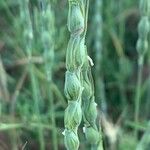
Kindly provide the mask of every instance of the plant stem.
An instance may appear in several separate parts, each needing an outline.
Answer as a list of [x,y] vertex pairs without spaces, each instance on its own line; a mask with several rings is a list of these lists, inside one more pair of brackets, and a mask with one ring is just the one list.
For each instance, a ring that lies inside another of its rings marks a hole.
[[54,56],[54,42],[53,38],[54,34],[54,15],[53,15],[50,2],[47,0],[43,0],[41,3],[42,8],[41,11],[41,21],[42,27],[41,31],[42,35],[41,38],[43,46],[44,51],[43,56],[43,57],[45,61],[45,74],[47,82],[46,84],[48,97],[50,107],[49,110],[49,115],[51,119],[51,123],[53,127],[52,134],[52,138],[53,148],[54,150],[58,150],[57,132],[56,125],[56,119],[55,112],[54,99],[52,91],[52,76]]
[[[138,65],[138,70],[137,83],[135,97],[135,116],[134,117],[135,123],[139,123],[139,114],[141,99],[141,91],[142,77],[143,62],[144,57],[143,59],[143,56],[139,56]],[[138,130],[139,129],[135,128],[135,134],[134,132],[136,139],[138,136]]]

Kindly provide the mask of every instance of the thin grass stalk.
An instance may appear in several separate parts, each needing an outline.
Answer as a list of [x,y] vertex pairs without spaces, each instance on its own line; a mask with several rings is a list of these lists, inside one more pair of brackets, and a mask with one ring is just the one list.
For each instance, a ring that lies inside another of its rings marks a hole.
[[[28,5],[29,5],[29,0],[22,0],[24,1],[19,1],[20,7],[20,19],[22,20],[23,26],[23,34],[24,44],[26,51],[29,63],[28,67],[29,71],[30,78],[31,82],[31,86],[33,95],[34,105],[34,109],[38,118],[37,117],[39,124],[41,121],[40,114],[39,105],[38,105],[41,99],[39,94],[40,92],[38,87],[39,87],[37,78],[36,77],[34,71],[34,67],[31,61],[32,56],[33,42],[33,33],[32,24],[30,16],[30,13]],[[43,132],[43,128],[40,126],[38,129],[38,138],[40,145],[40,150],[44,150],[45,148],[44,136]]]
[[118,82],[119,86],[120,94],[122,106],[122,110],[123,109],[126,107],[128,107],[127,100],[126,91],[125,86],[126,76],[127,78],[126,74],[127,75],[125,70],[123,69],[125,69],[124,65],[126,65],[126,60],[127,62],[125,55],[124,57],[124,53],[123,55],[119,56],[119,76],[120,74],[119,80],[119,84]]
[[[150,108],[149,110],[150,103],[150,99],[149,101],[150,95],[150,91],[149,93],[150,85],[150,73],[147,80],[147,82],[148,82],[146,94],[146,98],[145,109],[147,119],[149,116],[150,118]],[[150,69],[150,47],[149,45],[148,54],[148,59],[147,60],[148,66]],[[148,40],[150,44],[150,35],[148,39]],[[150,20],[150,14],[149,16],[149,22]]]
[[[119,57],[119,68],[121,79],[119,81],[120,97],[121,96],[122,107],[123,109],[126,105],[127,107],[127,99],[125,89],[125,79],[124,72],[125,74],[124,67],[124,60],[126,59],[124,55],[123,54],[124,54],[123,49],[124,51],[124,44],[123,46],[124,42],[124,38],[125,28],[125,22],[123,18],[119,23],[119,34],[120,44],[122,47],[122,55]],[[123,6],[124,2],[121,0],[120,0],[118,4],[119,6],[119,14],[121,14],[123,10]]]
[[54,33],[54,15],[52,12],[50,1],[49,3],[48,0],[43,0],[41,4],[42,8],[41,16],[42,28],[42,32],[41,30],[42,35],[41,35],[44,51],[44,55],[43,55],[45,62],[45,71],[47,83],[48,96],[50,108],[49,113],[51,119],[51,123],[53,127],[52,134],[52,138],[53,148],[54,150],[58,150],[57,132],[56,125],[55,107],[54,103],[54,99],[52,91],[52,73],[53,69],[54,53],[54,39],[53,41]]
[[103,78],[102,67],[102,57],[103,53],[102,51],[103,47],[102,43],[103,29],[102,12],[102,8],[103,2],[102,0],[95,0],[94,4],[94,8],[93,25],[93,30],[96,30],[96,33],[95,31],[93,36],[94,42],[95,58],[95,77],[94,75],[95,81],[95,90],[96,90],[95,94],[98,104],[101,104],[101,109],[106,115],[107,109],[106,99],[105,92],[105,87]]
[[[118,35],[120,40],[120,44],[122,47],[122,52],[120,56],[119,57],[119,68],[120,76],[119,85],[121,100],[122,104],[122,108],[123,110],[126,105],[127,107],[127,98],[125,88],[125,83],[126,75],[125,77],[126,73],[125,75],[126,72],[124,71],[125,69],[124,65],[126,64],[123,64],[127,62],[125,62],[126,58],[124,54],[124,44],[125,28],[125,19],[122,19],[119,23],[119,35]],[[121,14],[123,12],[123,8],[125,3],[121,0],[119,0],[118,5],[119,9],[118,11],[119,13],[117,14]]]
[[[138,26],[139,40],[138,38],[137,45],[138,59],[138,73],[136,90],[135,99],[135,112],[134,117],[135,123],[138,123],[139,121],[139,116],[141,100],[141,96],[142,80],[142,74],[144,59],[146,53],[148,49],[148,34],[150,30],[150,24],[149,20],[150,10],[150,1],[148,0],[140,0],[140,5],[139,3],[140,9],[141,19]],[[138,136],[138,129],[135,129],[135,137],[137,140]]]
[[[102,51],[103,47],[102,43],[103,29],[102,10],[103,0],[95,0],[94,6],[95,10],[94,8],[93,25],[93,30],[97,29],[95,30],[98,31],[94,33],[94,40],[95,58],[95,74],[94,79],[95,77],[95,86],[96,90],[95,94],[98,104],[99,104],[101,105],[101,109],[104,114],[107,114],[107,106],[105,92],[105,88],[103,76],[102,69],[102,57],[103,53]],[[102,150],[103,148],[103,142],[101,141],[98,146],[97,149]],[[99,124],[99,132],[101,140],[102,140],[102,135],[101,124]]]
[[9,100],[9,94],[7,82],[7,75],[3,64],[1,54],[0,57],[0,91],[1,91],[0,95],[0,99],[3,99],[4,102],[4,100],[8,102]]
[[[33,64],[30,66],[30,70],[29,70],[30,72],[31,84],[33,96],[34,101],[35,101],[34,107],[37,117],[37,124],[40,124],[41,120],[39,106],[39,102],[41,101],[41,97],[39,93],[40,93],[38,86],[39,88],[39,84],[37,79],[34,73],[34,69]],[[38,126],[38,138],[40,146],[40,150],[45,150],[45,145],[44,134],[44,130],[42,126]]]
[[[123,18],[119,23],[119,36],[121,43],[122,46],[124,43],[125,29],[125,19]],[[125,3],[125,2],[121,0],[119,0],[118,5],[119,10],[119,14],[121,14],[124,10],[123,11]]]
[[[1,54],[0,56],[0,118],[1,118],[3,114],[2,115],[3,111],[2,113],[3,104],[7,103],[9,99],[9,93],[7,87],[7,75],[4,68],[1,57]],[[13,129],[9,132],[9,136],[12,138],[10,138],[12,147],[12,150],[16,150],[17,148],[17,136],[16,131],[17,130]],[[12,102],[13,104],[12,100],[13,101],[11,98],[9,112],[11,114],[9,114],[11,117],[10,122],[14,122],[15,118],[15,113],[11,111],[12,104],[11,106]]]
[[[150,74],[149,76],[148,83],[146,93],[146,102],[144,106],[145,106],[145,108],[146,118],[150,117],[150,112],[149,105],[150,107],[150,102],[149,97],[150,99],[150,91],[149,93],[150,85]],[[150,65],[149,66],[150,68]]]
[[149,120],[148,125],[147,130],[146,130],[141,139],[139,143],[136,148],[136,150],[148,150],[150,146],[150,122]]
[[[11,120],[11,124],[13,121],[14,123],[16,119],[15,118],[16,103],[18,99],[18,94],[19,96],[20,90],[21,88],[23,83],[26,76],[26,67],[24,72],[23,70],[23,72],[17,84],[13,95],[11,99],[10,112]],[[10,133],[12,143],[13,147],[14,150],[17,149],[18,149],[18,141],[19,137],[17,133],[17,131],[14,127]]]

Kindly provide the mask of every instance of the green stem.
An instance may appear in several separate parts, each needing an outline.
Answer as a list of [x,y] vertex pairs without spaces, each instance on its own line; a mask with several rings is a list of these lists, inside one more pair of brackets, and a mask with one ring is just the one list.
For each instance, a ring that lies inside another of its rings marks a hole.
[[[20,2],[20,11],[22,12],[21,15],[22,22],[24,23],[24,36],[23,34],[24,38],[25,46],[27,57],[29,62],[28,66],[30,79],[31,81],[32,95],[34,102],[34,109],[37,116],[38,123],[42,122],[41,121],[39,108],[39,103],[41,100],[39,88],[38,81],[35,75],[34,68],[34,67],[31,60],[32,56],[33,42],[33,33],[32,24],[30,16],[30,13],[28,5],[29,4],[29,0],[25,0],[22,2]],[[44,137],[43,132],[43,128],[39,126],[38,135],[40,146],[40,150],[44,150],[45,148]]]
[[54,150],[58,150],[58,145],[57,136],[56,121],[55,122],[56,118],[55,113],[54,107],[55,108],[54,104],[54,100],[53,95],[51,92],[52,90],[52,86],[51,88],[52,83],[49,79],[48,81],[48,77],[47,79],[48,83],[47,81],[48,92],[48,96],[50,104],[50,111],[49,111],[51,118],[51,122],[53,127],[52,134],[53,146]]
[[87,32],[87,26],[88,18],[89,4],[89,0],[85,0],[84,4],[85,2],[85,27],[83,37],[85,37]]
[[[139,113],[140,109],[141,97],[141,90],[142,80],[142,76],[143,62],[144,57],[143,56],[139,56],[138,65],[138,70],[137,83],[135,97],[135,116],[134,117],[135,123],[139,123]],[[134,132],[135,135],[136,140],[138,136],[138,129],[135,128],[135,134]]]
[[[37,78],[35,76],[34,71],[33,64],[29,64],[29,71],[31,82],[32,94],[33,92],[34,107],[35,111],[38,118],[38,122],[41,123],[41,120],[39,108],[39,103],[41,99],[39,93],[39,88],[38,90],[39,84],[38,86]],[[40,146],[40,150],[45,150],[45,145],[43,131],[43,127],[39,126],[38,131],[38,135]]]
[[[49,110],[49,115],[51,119],[51,123],[53,127],[52,134],[52,138],[53,148],[54,150],[58,150],[57,132],[56,126],[56,122],[55,109],[54,102],[52,82],[52,71],[53,67],[54,53],[54,45],[53,38],[52,38],[54,34],[54,17],[51,8],[50,2],[47,0],[43,0],[41,4],[42,4],[41,15],[42,28],[41,33],[43,33],[42,38],[44,52],[43,56],[45,61],[45,74],[47,82],[47,85],[46,83],[48,98],[50,107]],[[46,32],[49,35],[45,37]]]

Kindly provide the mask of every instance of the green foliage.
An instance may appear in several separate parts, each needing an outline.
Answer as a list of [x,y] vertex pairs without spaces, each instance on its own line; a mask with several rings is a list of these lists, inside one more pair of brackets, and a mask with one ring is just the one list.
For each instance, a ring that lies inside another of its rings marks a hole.
[[1,15],[0,20],[0,149],[30,149],[44,150],[49,149],[55,150],[62,149],[75,150],[79,149],[84,150],[96,149],[101,150],[103,146],[107,150],[145,150],[149,149],[149,132],[150,102],[149,100],[150,94],[149,90],[150,86],[150,35],[150,5],[149,0],[110,0],[91,0],[88,7],[88,0],[15,0],[0,0],[0,11]]
[[[148,36],[150,29],[149,14],[150,6],[150,2],[147,0],[141,1],[140,4],[140,11],[141,17],[140,21],[138,25],[138,32],[139,36],[136,47],[137,48],[138,56],[138,73],[137,86],[135,98],[135,122],[138,122],[139,120],[140,103],[141,101],[141,94],[142,78],[142,72],[143,66],[145,55],[148,50]],[[135,128],[135,134],[137,137],[137,132]]]

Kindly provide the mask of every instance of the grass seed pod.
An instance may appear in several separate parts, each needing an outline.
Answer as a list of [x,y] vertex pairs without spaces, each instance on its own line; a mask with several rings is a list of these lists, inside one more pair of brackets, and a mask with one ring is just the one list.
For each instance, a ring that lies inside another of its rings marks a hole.
[[75,46],[77,46],[78,42],[79,42],[78,37],[71,36],[68,44],[66,55],[66,66],[67,70],[73,72],[76,68],[77,70],[75,63],[75,57],[74,54],[75,56],[74,50],[75,52]]
[[67,50],[66,63],[67,70],[72,71],[82,67],[84,63],[86,58],[85,46],[84,42],[85,44],[85,39],[80,37],[81,36],[71,36],[70,40],[69,41]]
[[83,90],[83,95],[82,96],[84,101],[86,101],[86,99],[90,99],[92,96],[92,92],[91,87],[89,83],[90,82],[83,81],[84,91]]
[[147,37],[150,30],[150,25],[148,16],[144,16],[140,22],[138,26],[139,35],[141,39],[145,40],[146,36]]
[[86,58],[85,45],[85,39],[84,38],[80,38],[79,44],[77,48],[76,47],[75,58],[76,62],[76,66],[80,67],[83,66],[84,63]]
[[77,1],[75,4],[75,2],[71,2],[70,0],[69,9],[68,24],[68,28],[71,33],[75,33],[77,31],[82,30],[81,34],[83,32],[84,26],[84,18],[81,12],[80,7]]
[[150,16],[149,12],[150,14],[150,1],[148,0],[141,0],[140,3],[140,11],[141,17],[140,21],[138,25],[138,34],[139,36],[136,47],[137,49],[138,54],[139,52],[139,57],[144,57],[146,52],[147,52],[148,48],[148,36],[150,29],[149,14]]
[[94,127],[95,127],[95,123],[97,116],[97,111],[96,107],[97,105],[94,100],[90,100],[92,101],[88,101],[90,102],[88,103],[85,102],[84,108],[84,112],[85,118],[88,122],[88,123]]
[[85,65],[84,64],[85,70],[83,70],[82,74],[84,78],[83,83],[84,90],[82,96],[84,101],[86,101],[86,100],[91,98],[93,96],[93,92],[94,92],[92,88],[92,82],[90,82],[89,75],[88,76],[89,72],[88,67]]
[[147,52],[148,48],[148,41],[143,40],[139,39],[138,38],[136,49],[137,47],[137,52],[138,50],[139,55],[143,55]]
[[140,10],[141,16],[150,16],[150,4],[149,0],[140,0],[140,6],[139,4],[140,8],[139,6]]
[[81,122],[82,116],[82,112],[80,103],[75,101],[76,102],[71,102],[73,101],[69,102],[69,104],[65,112],[65,120],[64,118],[65,122],[65,127],[71,129],[75,129]]
[[65,81],[65,94],[68,100],[72,101],[73,99],[73,101],[78,99],[78,98],[80,94],[80,90],[81,92],[82,87],[76,72],[72,72],[68,71],[66,72]]
[[99,139],[99,133],[97,132],[98,131],[91,127],[85,127],[85,134],[87,141],[88,139],[88,143],[90,143],[92,145],[96,145],[98,143]]
[[78,150],[79,146],[79,141],[77,136],[78,135],[73,132],[75,131],[69,130],[66,129],[64,132],[64,139],[65,145],[67,149],[68,150]]

